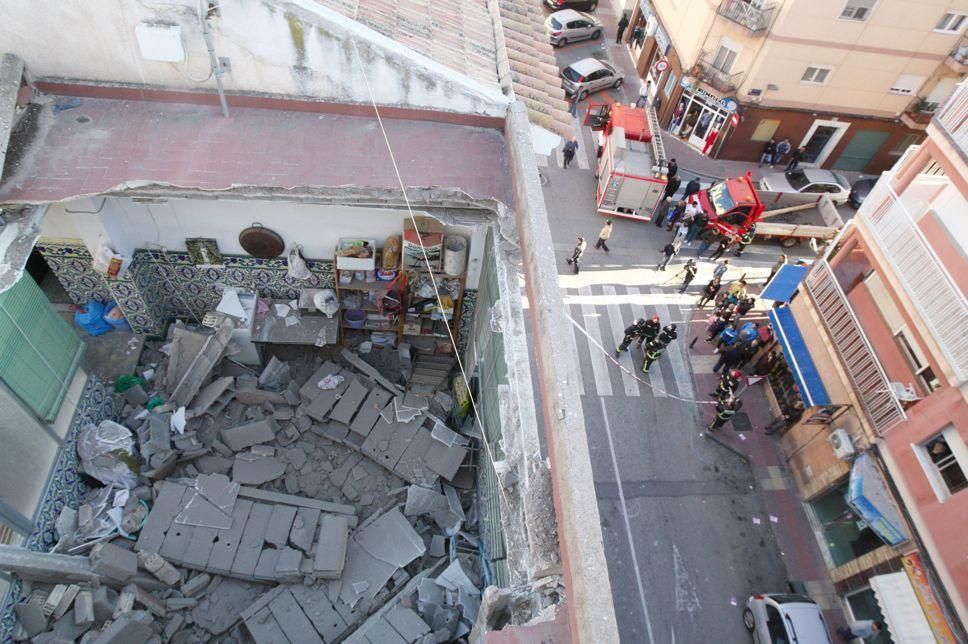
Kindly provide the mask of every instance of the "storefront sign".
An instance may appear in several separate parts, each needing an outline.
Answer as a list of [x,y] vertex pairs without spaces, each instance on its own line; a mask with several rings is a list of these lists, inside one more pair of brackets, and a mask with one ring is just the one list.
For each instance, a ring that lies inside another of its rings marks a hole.
[[956,640],[938,603],[924,569],[918,553],[912,553],[901,557],[902,564],[906,572],[934,636],[939,644],[955,644]]
[[670,47],[670,39],[662,26],[660,25],[657,30],[655,36],[658,48],[662,55],[667,54]]
[[645,17],[651,16],[653,12],[649,0],[639,0],[639,5],[640,11]]
[[694,80],[693,78],[686,76],[680,80],[680,86],[685,89],[688,89],[692,87]]
[[738,104],[736,100],[732,98],[724,98],[722,101],[723,107],[729,112],[735,112],[738,108]]

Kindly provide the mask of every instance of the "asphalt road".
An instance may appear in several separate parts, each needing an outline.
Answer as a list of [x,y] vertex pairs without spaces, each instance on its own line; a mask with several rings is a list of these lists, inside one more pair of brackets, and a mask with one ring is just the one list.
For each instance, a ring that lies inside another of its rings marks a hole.
[[[768,525],[753,523],[753,518],[767,516],[747,463],[702,435],[701,411],[694,400],[710,400],[706,391],[695,391],[686,342],[675,341],[647,378],[641,374],[641,351],[623,354],[622,362],[636,377],[622,371],[604,357],[621,340],[621,330],[634,319],[657,312],[664,323],[677,322],[683,339],[697,290],[710,278],[713,264],[704,260],[690,293],[679,295],[675,272],[694,251],[687,247],[665,273],[654,270],[660,249],[672,234],[641,222],[616,220],[609,254],[592,248],[603,219],[595,210],[594,147],[590,131],[582,129],[578,162],[567,170],[561,168],[560,151],[546,160],[539,157],[563,293],[575,330],[581,370],[582,399],[621,641],[647,644],[686,643],[741,643],[751,641],[741,621],[743,605],[750,593],[784,590],[786,583],[783,561]],[[751,279],[764,278],[781,249],[771,243],[753,244],[726,277],[735,278],[745,271]],[[608,56],[601,41],[570,45],[558,51],[560,66],[589,55]],[[590,240],[580,274],[575,276],[565,262],[579,234]],[[637,82],[626,89],[630,98],[638,92]],[[612,99],[629,100],[612,91]],[[795,249],[790,256],[804,255]]]

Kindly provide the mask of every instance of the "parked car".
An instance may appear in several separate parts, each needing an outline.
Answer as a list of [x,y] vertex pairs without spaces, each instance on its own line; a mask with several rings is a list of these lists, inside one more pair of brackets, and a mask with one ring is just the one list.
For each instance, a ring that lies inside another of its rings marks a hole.
[[751,634],[754,644],[796,643],[801,644],[831,644],[827,626],[819,606],[809,597],[796,594],[759,594],[749,597],[743,616],[744,624]]
[[602,24],[592,15],[569,9],[553,12],[546,20],[545,24],[552,46],[562,47],[571,42],[587,39],[598,39],[603,33]]
[[855,208],[859,208],[862,204],[876,183],[878,178],[862,178],[854,183],[851,188],[848,198],[848,203]]
[[574,9],[584,11],[594,11],[598,5],[598,0],[543,0],[545,5],[554,11],[565,9]]
[[604,61],[589,57],[571,64],[561,70],[562,84],[567,94],[577,96],[579,100],[583,100],[590,93],[604,89],[620,87],[624,80],[623,74],[615,69],[612,65]]
[[760,188],[767,191],[808,193],[828,193],[835,203],[841,204],[847,201],[850,190],[850,185],[842,175],[826,170],[810,168],[799,168],[789,172],[780,172],[767,174],[760,180]]

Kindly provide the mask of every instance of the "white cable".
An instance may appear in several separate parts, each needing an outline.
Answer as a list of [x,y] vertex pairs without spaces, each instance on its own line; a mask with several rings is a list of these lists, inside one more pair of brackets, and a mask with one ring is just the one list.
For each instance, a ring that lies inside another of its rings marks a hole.
[[[418,232],[417,237],[420,243],[422,256],[433,286],[438,306],[442,312],[446,310],[443,304],[439,288],[428,257],[402,178],[378,108],[373,95],[356,43],[354,38],[354,52],[377,120],[399,185],[414,229]],[[479,411],[476,405],[465,369],[450,324],[445,317],[444,322],[457,362],[482,439],[493,467],[495,460],[494,454],[481,421]],[[504,487],[495,468],[495,478],[499,492],[505,504],[509,503]],[[453,306],[456,312],[457,301],[453,301]]]

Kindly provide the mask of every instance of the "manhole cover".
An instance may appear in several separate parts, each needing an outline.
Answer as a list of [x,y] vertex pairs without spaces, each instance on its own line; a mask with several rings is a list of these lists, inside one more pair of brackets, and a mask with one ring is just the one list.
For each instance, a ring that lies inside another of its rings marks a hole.
[[79,116],[75,119],[77,123],[82,123],[80,124],[88,123],[91,121],[90,117],[84,116]]
[[739,432],[753,431],[753,427],[747,413],[745,412],[737,412],[732,418],[732,426],[734,431]]

